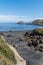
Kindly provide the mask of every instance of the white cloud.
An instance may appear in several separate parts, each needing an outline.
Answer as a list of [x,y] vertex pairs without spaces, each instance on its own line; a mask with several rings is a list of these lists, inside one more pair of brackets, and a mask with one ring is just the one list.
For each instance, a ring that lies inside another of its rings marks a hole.
[[27,21],[28,22],[32,20],[33,19],[26,16],[20,16],[8,15],[0,15],[0,22],[15,22],[23,20],[23,21]]
[[28,22],[32,22],[34,20],[39,19],[43,19],[43,18],[38,17],[40,18],[36,17],[38,18],[34,18],[26,16],[21,16],[9,15],[0,15],[0,22],[16,22],[21,21]]

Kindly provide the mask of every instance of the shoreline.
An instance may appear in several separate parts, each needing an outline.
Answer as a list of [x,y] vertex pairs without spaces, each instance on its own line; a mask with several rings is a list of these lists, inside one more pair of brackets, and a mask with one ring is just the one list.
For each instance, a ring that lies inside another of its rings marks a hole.
[[14,31],[0,31],[0,35],[2,32],[2,34],[5,33],[16,32],[20,32],[18,33],[22,32],[25,32],[30,31],[32,30],[22,30],[18,31],[16,30]]
[[[41,58],[43,58],[43,51],[42,53],[38,51],[35,51],[35,49],[31,47],[31,48],[28,46],[27,45],[28,42],[22,41],[19,39],[22,38],[22,40],[25,33],[26,32],[28,31],[26,30],[24,31],[11,31],[13,32],[9,31],[11,32],[7,31],[9,32],[4,32],[4,36],[6,40],[8,43],[9,44],[10,44],[14,47],[16,47],[17,51],[22,58],[25,59],[26,59],[26,65],[30,65],[28,64],[33,65],[35,65],[37,63],[39,65],[39,58],[40,60],[40,64],[42,60]],[[36,37],[34,38],[32,37],[34,37],[35,36],[31,37],[32,38],[33,38],[33,41]],[[30,31],[31,32],[29,29],[28,32]],[[28,37],[28,36],[27,35],[27,37]],[[26,40],[26,37],[25,38]],[[42,36],[42,38],[43,38],[43,37]],[[28,39],[27,38],[27,40],[28,40]],[[31,42],[30,41],[30,43],[31,43]],[[43,65],[43,62],[42,63]]]

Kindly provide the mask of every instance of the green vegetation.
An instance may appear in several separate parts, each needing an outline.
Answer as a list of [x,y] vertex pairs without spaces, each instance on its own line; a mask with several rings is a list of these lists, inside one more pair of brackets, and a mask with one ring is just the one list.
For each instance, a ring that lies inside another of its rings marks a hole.
[[37,28],[39,29],[35,29],[34,28],[33,33],[39,35],[43,35],[43,28]]
[[[1,38],[0,36],[0,54],[4,55],[6,57],[10,60],[15,64],[16,64],[16,59],[15,59],[13,51],[9,48]],[[6,65],[6,63],[4,64]]]

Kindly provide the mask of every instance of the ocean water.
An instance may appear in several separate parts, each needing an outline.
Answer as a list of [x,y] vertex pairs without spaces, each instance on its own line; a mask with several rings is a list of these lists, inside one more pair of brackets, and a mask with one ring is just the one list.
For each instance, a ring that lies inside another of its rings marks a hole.
[[31,30],[37,28],[43,28],[43,26],[33,25],[27,24],[23,24],[11,23],[0,23],[0,31],[14,31],[27,30]]

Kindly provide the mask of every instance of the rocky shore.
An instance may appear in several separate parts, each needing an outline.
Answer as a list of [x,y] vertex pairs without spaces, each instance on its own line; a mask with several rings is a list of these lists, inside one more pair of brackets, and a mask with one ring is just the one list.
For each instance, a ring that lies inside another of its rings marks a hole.
[[31,31],[27,32],[24,34],[24,38],[21,38],[21,40],[27,42],[28,44],[26,45],[33,48],[34,46],[34,49],[39,51],[42,52],[43,52],[43,28],[38,28],[40,29],[35,29]]
[[15,31],[3,32],[4,37],[5,37],[7,42],[17,49],[18,52],[23,59],[26,60],[26,65],[43,65],[43,28],[39,28],[41,29],[36,29],[28,31]]

